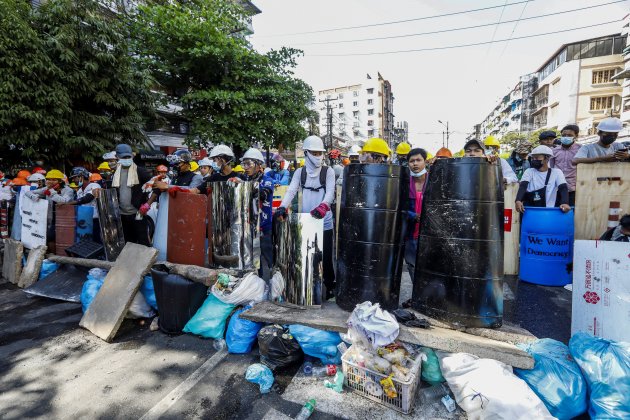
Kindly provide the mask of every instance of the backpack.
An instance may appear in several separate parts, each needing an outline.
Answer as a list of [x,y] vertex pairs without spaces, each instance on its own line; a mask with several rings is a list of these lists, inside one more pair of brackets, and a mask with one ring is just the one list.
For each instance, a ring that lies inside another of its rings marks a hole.
[[322,166],[320,172],[319,176],[320,186],[316,188],[308,187],[305,186],[306,181],[307,177],[307,173],[304,167],[301,170],[300,180],[301,188],[316,192],[320,191],[323,187],[325,194],[326,192],[326,182],[327,172],[330,168],[327,166]]

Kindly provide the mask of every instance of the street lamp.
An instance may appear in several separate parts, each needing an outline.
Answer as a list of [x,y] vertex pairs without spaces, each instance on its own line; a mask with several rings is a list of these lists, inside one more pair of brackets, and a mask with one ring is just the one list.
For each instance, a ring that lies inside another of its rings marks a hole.
[[438,120],[438,123],[442,124],[446,129],[446,148],[450,147],[449,146],[449,139],[450,135],[449,128],[449,123],[448,121],[445,123],[440,120]]

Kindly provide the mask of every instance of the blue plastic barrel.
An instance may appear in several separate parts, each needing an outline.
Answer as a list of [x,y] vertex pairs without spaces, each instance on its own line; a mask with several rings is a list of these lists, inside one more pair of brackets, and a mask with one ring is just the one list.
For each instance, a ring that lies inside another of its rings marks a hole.
[[519,276],[521,280],[531,283],[550,286],[563,286],[572,282],[572,267],[574,232],[574,210],[564,213],[558,208],[526,207],[523,216],[521,225],[520,258]]

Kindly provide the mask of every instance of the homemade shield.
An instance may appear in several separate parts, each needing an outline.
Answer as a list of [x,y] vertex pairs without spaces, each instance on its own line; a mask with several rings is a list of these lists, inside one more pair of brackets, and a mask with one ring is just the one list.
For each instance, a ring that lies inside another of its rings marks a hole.
[[275,300],[302,306],[320,306],[322,301],[323,265],[323,219],[315,219],[309,213],[303,214],[293,213],[283,222],[274,223],[274,271],[278,271],[284,279],[284,291],[281,297]]
[[212,186],[212,224],[213,258],[214,263],[221,266],[242,269],[252,269],[258,262],[254,254],[254,240],[257,235],[258,225],[253,200],[254,186],[252,182],[243,182],[236,184],[225,182],[214,182]]
[[92,240],[93,236],[93,219],[94,207],[90,206],[77,206],[76,239],[77,243],[82,240]]
[[122,250],[125,244],[120,213],[118,197],[116,190],[112,189],[102,189],[97,197],[97,205],[99,216],[101,231],[101,236],[103,243],[107,261],[114,261]]
[[167,192],[162,192],[159,199],[159,200],[155,232],[153,238],[153,247],[158,249],[157,261],[166,261],[168,248],[167,243],[168,220],[169,204],[169,196]]
[[24,196],[21,206],[22,218],[21,231],[21,238],[22,242],[26,248],[32,249],[37,247],[46,245],[46,240],[48,213],[48,202],[44,200],[35,201]]
[[[75,243],[76,215],[76,207],[71,205],[57,204],[55,206],[55,251],[57,255],[66,256],[65,249],[71,246]],[[23,200],[28,200],[28,197]]]
[[205,249],[207,202],[207,196],[199,194],[181,193],[170,199],[168,217],[168,239],[167,260],[172,263],[185,264],[204,266],[205,258]]

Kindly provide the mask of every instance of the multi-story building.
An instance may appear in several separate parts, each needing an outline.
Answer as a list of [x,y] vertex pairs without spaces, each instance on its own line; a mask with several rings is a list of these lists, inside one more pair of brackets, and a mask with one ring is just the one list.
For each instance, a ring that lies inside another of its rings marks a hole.
[[624,69],[612,77],[613,80],[619,80],[622,84],[622,95],[621,114],[620,118],[626,125],[625,130],[619,135],[622,137],[626,137],[630,136],[630,46],[627,38],[630,33],[630,13],[624,19],[624,23],[621,35],[626,37],[626,45],[622,53],[624,61]]
[[400,121],[395,124],[393,131],[393,135],[392,142],[395,146],[403,142],[409,142],[409,130],[407,121]]
[[327,137],[331,126],[332,135],[342,139],[350,145],[361,145],[370,137],[382,137],[392,145],[394,138],[394,119],[393,106],[394,98],[390,82],[386,80],[377,72],[374,78],[369,73],[363,83],[320,90],[317,98],[320,104],[320,132],[323,139],[330,141]]

